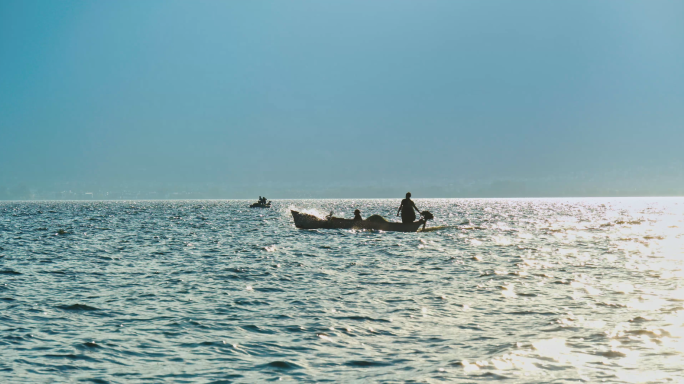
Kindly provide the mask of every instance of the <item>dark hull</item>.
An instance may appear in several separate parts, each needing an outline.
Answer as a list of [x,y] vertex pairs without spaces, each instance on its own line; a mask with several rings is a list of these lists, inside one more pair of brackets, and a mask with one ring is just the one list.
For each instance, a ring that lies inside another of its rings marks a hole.
[[388,231],[409,232],[415,232],[423,226],[423,221],[420,221],[407,224],[391,222],[376,222],[364,220],[358,221],[347,219],[336,218],[326,219],[321,219],[311,215],[295,211],[291,211],[294,221],[296,227],[302,229],[364,229]]
[[250,205],[250,208],[269,208],[272,206],[269,204],[264,204],[254,203]]

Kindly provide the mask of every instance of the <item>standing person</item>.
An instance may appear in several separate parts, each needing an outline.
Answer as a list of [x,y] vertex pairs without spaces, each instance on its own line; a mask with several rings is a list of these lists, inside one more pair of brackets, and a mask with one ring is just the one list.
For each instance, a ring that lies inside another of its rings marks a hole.
[[406,192],[406,198],[402,200],[401,204],[398,210],[397,217],[401,212],[402,223],[406,224],[407,223],[411,223],[415,221],[416,217],[414,210],[420,213],[420,210],[416,207],[415,203],[411,199],[411,192]]

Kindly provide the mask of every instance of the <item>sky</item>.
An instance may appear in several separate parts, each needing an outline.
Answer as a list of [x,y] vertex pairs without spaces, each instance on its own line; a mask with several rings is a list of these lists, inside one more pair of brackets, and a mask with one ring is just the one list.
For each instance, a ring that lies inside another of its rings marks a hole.
[[[367,1],[71,1],[3,0],[0,4],[0,185],[45,188],[66,183],[95,183],[109,188],[138,183],[173,185],[212,183],[231,186],[231,191],[258,186],[275,198],[284,191],[384,187],[414,190],[453,185],[522,180],[537,184],[599,180],[605,185],[673,182],[684,190],[684,2],[611,0]],[[506,195],[506,184],[500,184],[501,194]]]

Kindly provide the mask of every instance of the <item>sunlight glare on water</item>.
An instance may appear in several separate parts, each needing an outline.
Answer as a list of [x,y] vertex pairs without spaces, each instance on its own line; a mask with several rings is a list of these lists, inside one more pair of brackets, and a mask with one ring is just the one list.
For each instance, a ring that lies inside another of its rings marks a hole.
[[297,230],[293,224],[290,209],[325,217],[329,212],[350,218],[357,207],[365,218],[376,213],[394,221],[399,200],[315,200],[273,201],[272,209],[249,209],[247,201],[0,202],[0,382],[136,381],[253,382],[276,380],[299,382],[341,381],[507,381],[517,383],[565,381],[644,383],[684,380],[684,198],[624,198],[620,199],[415,199],[418,208],[430,210],[435,216],[424,233],[343,230]]

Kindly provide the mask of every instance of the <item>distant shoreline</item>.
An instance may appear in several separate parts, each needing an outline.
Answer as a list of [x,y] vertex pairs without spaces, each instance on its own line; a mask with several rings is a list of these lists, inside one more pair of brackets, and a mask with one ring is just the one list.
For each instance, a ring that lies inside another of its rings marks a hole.
[[[437,197],[415,198],[413,200],[421,201],[422,200],[552,200],[575,199],[593,199],[597,200],[606,199],[671,199],[684,198],[682,195],[672,196],[666,195],[664,196],[557,196],[535,197]],[[0,203],[11,202],[151,202],[174,201],[238,201],[251,202],[256,199],[238,198],[189,198],[185,199],[179,198],[177,199],[1,199]],[[369,197],[365,198],[359,197],[332,198],[328,197],[322,198],[313,197],[309,198],[294,198],[268,199],[275,203],[286,201],[329,200],[401,200],[401,197]]]

